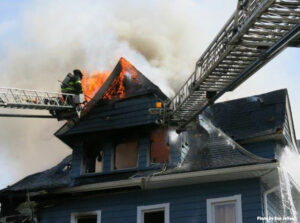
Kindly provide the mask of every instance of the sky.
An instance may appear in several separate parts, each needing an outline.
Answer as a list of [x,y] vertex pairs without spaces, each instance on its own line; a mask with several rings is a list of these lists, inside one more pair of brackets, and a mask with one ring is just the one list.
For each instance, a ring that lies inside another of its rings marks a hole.
[[[18,87],[54,91],[59,89],[58,79],[62,79],[65,74],[75,68],[85,69],[89,71],[111,69],[119,57],[124,56],[132,61],[148,77],[170,95],[180,86],[193,70],[195,62],[234,11],[236,6],[236,0],[171,0],[151,0],[147,1],[129,0],[96,1],[92,0],[83,1],[79,0],[54,1],[24,0],[8,0],[0,2],[0,67],[1,71],[0,76],[4,87]],[[70,149],[52,135],[63,123],[50,120],[21,120],[1,118],[0,125],[0,188],[5,187],[29,174],[49,168],[57,163],[70,153]],[[261,69],[234,91],[224,95],[220,100],[227,100],[259,94],[283,88],[288,88],[296,133],[300,135],[300,102],[299,84],[300,80],[299,69],[297,65],[300,57],[300,50],[295,48],[289,48],[282,53]]]

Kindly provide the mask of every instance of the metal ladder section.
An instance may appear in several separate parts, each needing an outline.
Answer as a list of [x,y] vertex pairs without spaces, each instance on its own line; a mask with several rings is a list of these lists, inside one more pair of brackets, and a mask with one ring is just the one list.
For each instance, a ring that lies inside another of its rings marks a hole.
[[[300,30],[300,0],[240,0],[236,11],[198,61],[195,70],[186,82],[167,106],[169,110],[166,114],[167,121],[174,121],[179,125],[179,129],[183,129],[187,124],[193,120],[208,106],[216,100],[227,91],[232,90],[243,82],[287,46],[290,40],[294,38]],[[212,91],[213,95],[209,100],[207,97],[207,91]]]
[[29,90],[13,88],[0,88],[0,107],[5,108],[25,109],[48,110],[52,111],[57,110],[61,110],[70,109],[74,108],[74,105],[71,105],[70,102],[74,96],[75,95],[69,94],[53,93],[41,91]]

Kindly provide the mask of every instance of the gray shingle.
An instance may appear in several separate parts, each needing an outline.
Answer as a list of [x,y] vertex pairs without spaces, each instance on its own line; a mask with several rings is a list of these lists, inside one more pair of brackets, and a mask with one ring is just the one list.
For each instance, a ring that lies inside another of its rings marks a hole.
[[205,111],[204,114],[211,119],[215,126],[222,129],[226,134],[236,140],[241,140],[275,133],[277,130],[282,129],[285,121],[286,108],[287,90],[283,89],[255,96],[229,101],[215,104]]
[[34,174],[26,177],[20,181],[11,186],[8,187],[1,191],[0,190],[0,194],[4,192],[4,193],[8,191],[33,191],[47,189],[51,189],[68,186],[70,184],[71,180],[70,175],[70,170],[72,157],[73,156],[69,155],[60,162],[59,164],[52,168],[45,171]]

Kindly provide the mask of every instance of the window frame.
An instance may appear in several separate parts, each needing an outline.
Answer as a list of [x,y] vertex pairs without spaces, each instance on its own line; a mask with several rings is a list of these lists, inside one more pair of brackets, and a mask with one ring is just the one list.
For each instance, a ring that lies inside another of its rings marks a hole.
[[92,215],[96,215],[97,217],[97,223],[101,223],[101,210],[97,210],[97,211],[79,212],[75,212],[71,213],[71,221],[69,222],[73,223],[77,223],[78,222],[77,219],[78,217],[83,216]]
[[138,206],[137,209],[137,223],[144,223],[144,213],[146,213],[158,211],[164,211],[164,219],[165,223],[170,223],[170,203],[163,203],[161,204],[150,205],[142,206]]
[[236,218],[237,222],[242,223],[242,207],[241,194],[237,194],[239,195],[235,195],[226,197],[215,198],[207,199],[207,223],[214,223],[213,220],[214,218],[212,214],[214,212],[212,212],[215,205],[215,204],[229,202],[235,202],[235,204]]

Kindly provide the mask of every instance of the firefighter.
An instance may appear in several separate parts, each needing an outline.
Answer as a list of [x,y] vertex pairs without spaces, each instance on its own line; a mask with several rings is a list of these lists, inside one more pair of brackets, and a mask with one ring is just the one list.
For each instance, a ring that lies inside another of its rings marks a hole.
[[62,91],[62,93],[77,94],[81,94],[82,92],[81,79],[82,81],[82,74],[80,70],[77,69],[73,71],[73,74],[69,73],[66,77],[62,83],[61,87]]
[[[82,92],[82,84],[81,86],[82,75],[81,71],[77,69],[76,68],[73,72],[73,74],[69,73],[66,77],[62,83],[61,88],[62,93],[71,94],[75,94],[76,97],[80,95]],[[68,104],[73,104],[74,102],[72,97],[68,97],[67,95],[63,95],[65,101],[66,99]]]

